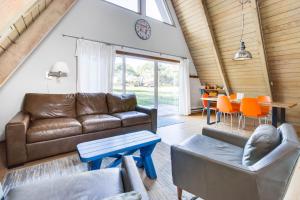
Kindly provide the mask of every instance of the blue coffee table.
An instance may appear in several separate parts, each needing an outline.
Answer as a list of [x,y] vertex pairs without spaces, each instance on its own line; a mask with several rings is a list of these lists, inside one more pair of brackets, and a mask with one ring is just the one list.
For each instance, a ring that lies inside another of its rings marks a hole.
[[144,167],[147,175],[151,179],[156,179],[157,177],[155,169],[153,163],[151,155],[154,149],[156,144],[162,140],[158,135],[151,132],[145,130],[112,137],[101,139],[91,141],[78,144],[77,149],[81,161],[88,163],[89,170],[93,170],[100,169],[103,158],[108,157],[116,158],[115,160],[106,167],[115,167],[119,165],[122,161],[122,157],[127,155],[131,155],[138,150],[140,151],[140,156],[133,156],[137,163],[137,167]]

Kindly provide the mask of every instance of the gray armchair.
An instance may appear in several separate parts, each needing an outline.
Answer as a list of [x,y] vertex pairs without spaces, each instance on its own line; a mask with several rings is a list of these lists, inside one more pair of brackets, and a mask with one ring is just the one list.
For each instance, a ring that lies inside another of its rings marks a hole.
[[[4,200],[46,200],[50,199],[55,200],[78,199],[102,199],[106,198],[111,199],[122,199],[119,195],[114,198],[113,196],[121,193],[132,192],[122,196],[129,196],[129,199],[136,199],[149,200],[148,196],[132,156],[127,156],[123,158],[122,168],[114,168],[104,169],[86,172],[70,176],[67,176],[40,181],[11,189],[5,197]],[[132,196],[137,196],[137,198],[133,198]]]
[[281,135],[281,143],[272,151],[253,165],[249,167],[242,165],[243,148],[247,141],[244,137],[204,127],[202,135],[196,135],[179,145],[172,146],[171,151],[173,183],[178,187],[178,198],[181,199],[182,190],[185,190],[206,200],[276,200],[283,199],[292,174],[299,156],[299,142],[295,131],[291,125],[285,124],[279,128]]

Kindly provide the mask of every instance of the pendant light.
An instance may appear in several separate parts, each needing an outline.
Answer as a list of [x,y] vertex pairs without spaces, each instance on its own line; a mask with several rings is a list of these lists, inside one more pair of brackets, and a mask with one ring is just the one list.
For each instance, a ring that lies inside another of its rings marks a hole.
[[246,48],[244,40],[243,42],[244,26],[244,4],[250,1],[248,0],[241,0],[242,10],[242,30],[240,42],[240,48],[235,54],[233,60],[247,60],[252,59],[252,54],[248,51],[246,51]]

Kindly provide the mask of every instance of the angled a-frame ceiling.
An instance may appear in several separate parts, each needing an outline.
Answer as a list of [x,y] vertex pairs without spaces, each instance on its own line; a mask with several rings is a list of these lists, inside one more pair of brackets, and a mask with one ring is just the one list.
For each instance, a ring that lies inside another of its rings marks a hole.
[[[275,101],[294,102],[300,103],[300,94],[299,90],[300,82],[300,0],[290,0],[286,1],[278,0],[252,0],[246,4],[244,9],[245,15],[245,23],[244,40],[248,50],[253,54],[253,59],[245,61],[235,61],[232,59],[234,54],[238,49],[241,35],[241,28],[242,14],[240,0],[172,0],[180,24],[202,84],[215,84],[228,87],[228,92],[243,92],[248,96],[271,95]],[[296,108],[287,111],[287,120],[300,127],[300,105]]]
[[0,0],[0,3],[3,3],[0,8],[0,12],[6,9],[10,11],[5,15],[0,14],[3,19],[0,24],[1,31],[0,34],[0,87],[3,86],[6,82],[26,59],[30,54],[55,26],[77,0],[74,0],[18,0]]

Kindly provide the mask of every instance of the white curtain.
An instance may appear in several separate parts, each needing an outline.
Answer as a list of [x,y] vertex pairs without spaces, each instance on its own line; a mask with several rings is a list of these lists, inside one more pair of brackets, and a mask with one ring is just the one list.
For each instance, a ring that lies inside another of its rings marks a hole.
[[191,114],[191,110],[190,93],[190,89],[189,70],[189,60],[187,59],[181,59],[180,62],[180,68],[179,73],[180,71],[179,78],[179,101],[179,114],[183,115],[187,115]]
[[77,88],[78,92],[84,92],[88,93],[99,92],[103,92],[105,93],[112,92],[113,78],[113,69],[115,58],[115,50],[113,46],[108,45],[96,42],[79,39],[77,42],[77,47],[76,52],[78,68],[77,71]]

